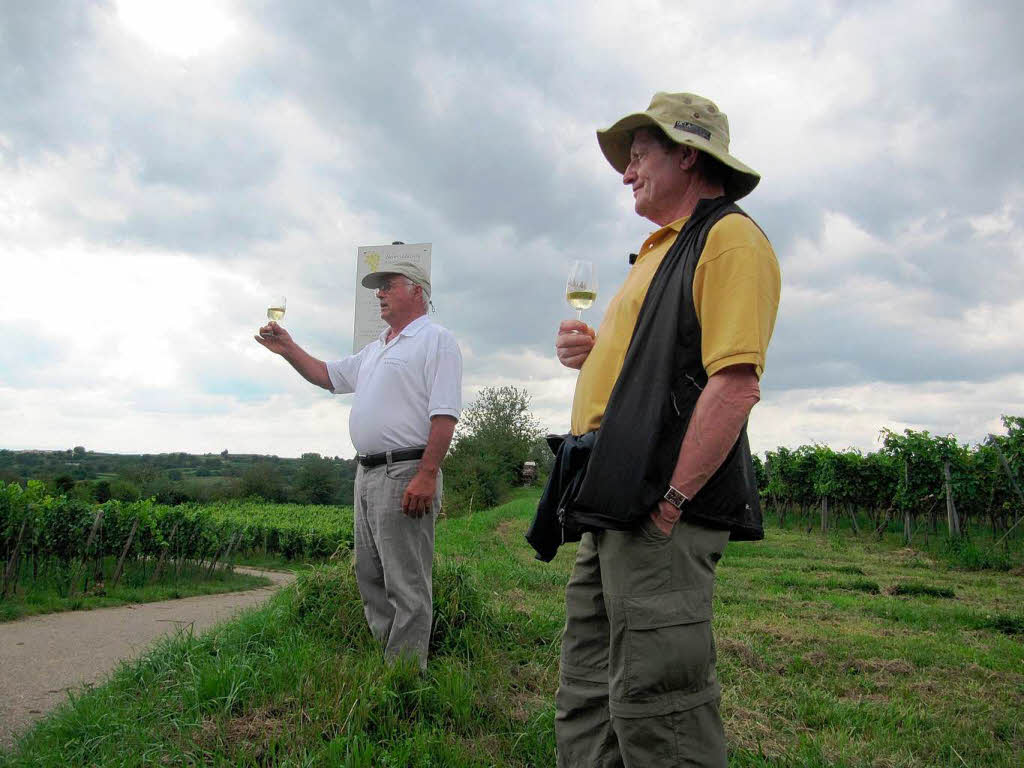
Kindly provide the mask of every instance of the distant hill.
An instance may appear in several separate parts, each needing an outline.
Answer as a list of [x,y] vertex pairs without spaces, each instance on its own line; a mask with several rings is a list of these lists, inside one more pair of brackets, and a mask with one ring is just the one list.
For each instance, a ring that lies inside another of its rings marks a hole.
[[297,459],[253,454],[209,453],[119,454],[94,452],[77,445],[71,449],[59,451],[28,450],[24,451],[0,450],[0,480],[25,484],[29,479],[44,482],[55,491],[101,502],[111,498],[126,500],[154,497],[167,504],[257,496],[273,501],[304,503],[351,504],[356,464],[355,460],[309,453]]

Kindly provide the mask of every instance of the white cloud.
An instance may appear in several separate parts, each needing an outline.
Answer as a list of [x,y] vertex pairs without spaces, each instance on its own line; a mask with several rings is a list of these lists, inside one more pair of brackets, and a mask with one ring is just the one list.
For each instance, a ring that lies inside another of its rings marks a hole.
[[82,444],[92,451],[129,453],[158,452],[218,453],[225,449],[235,453],[256,453],[296,457],[307,451],[348,458],[355,454],[348,436],[348,398],[334,398],[325,392],[315,399],[278,394],[260,402],[241,403],[230,397],[182,397],[179,392],[167,391],[163,400],[146,391],[148,400],[140,404],[129,396],[119,401],[119,391],[77,392],[62,386],[43,389],[14,390],[0,386],[0,421],[4,423],[3,446],[16,449],[65,449]]
[[434,242],[436,318],[461,338],[466,358],[465,401],[485,386],[526,386],[542,424],[556,432],[566,429],[575,374],[558,366],[550,349],[555,327],[568,311],[561,294],[570,259],[591,257],[601,273],[599,303],[587,316],[595,326],[650,224],[633,215],[631,198],[596,147],[593,130],[647,104],[654,90],[691,90],[713,97],[730,117],[734,152],[765,176],[745,205],[774,240],[783,270],[783,303],[750,436],[760,448],[814,441],[869,447],[878,428],[888,424],[974,435],[998,427],[998,415],[1021,409],[1024,243],[1019,172],[1024,156],[1014,133],[1024,86],[1014,4],[979,7],[951,0],[937,4],[739,3],[684,7],[667,3],[469,4],[418,11],[389,1],[324,9],[322,2],[122,2],[46,14],[24,4],[0,11],[7,38],[0,94],[0,288],[5,309],[0,321],[0,447],[93,447],[124,451],[207,450],[346,454],[346,402],[320,393],[249,339],[272,292],[289,296],[288,326],[312,353],[328,359],[348,352],[356,246],[397,240]]
[[160,0],[117,0],[116,6],[118,19],[128,32],[140,39],[155,51],[182,59],[187,59],[214,51],[237,32],[237,27],[225,6],[213,0],[177,0],[173,3],[167,3]]
[[887,384],[875,382],[854,386],[801,388],[767,393],[752,413],[748,430],[753,451],[761,453],[781,445],[794,448],[800,445],[820,443],[839,449],[850,447],[870,451],[879,449],[878,434],[883,427],[899,432],[905,429],[925,430],[938,435],[955,434],[961,442],[973,443],[982,442],[989,433],[1003,434],[1000,415],[1024,413],[1024,376],[1012,375],[985,383],[932,381]]

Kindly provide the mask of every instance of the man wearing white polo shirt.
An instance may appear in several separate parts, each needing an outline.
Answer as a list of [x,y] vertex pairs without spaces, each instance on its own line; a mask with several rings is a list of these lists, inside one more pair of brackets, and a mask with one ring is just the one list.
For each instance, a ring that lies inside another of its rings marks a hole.
[[328,363],[310,356],[274,321],[261,328],[256,340],[271,351],[281,355],[307,380],[336,394],[355,393],[349,424],[351,439],[359,455],[354,500],[356,575],[368,624],[389,658],[411,653],[425,669],[432,619],[432,563],[434,539],[434,512],[440,509],[442,486],[440,466],[450,444],[461,407],[461,352],[452,334],[426,317],[431,285],[423,269],[411,262],[397,262],[362,278],[363,286],[376,289],[383,319],[389,325],[379,338],[354,355]]

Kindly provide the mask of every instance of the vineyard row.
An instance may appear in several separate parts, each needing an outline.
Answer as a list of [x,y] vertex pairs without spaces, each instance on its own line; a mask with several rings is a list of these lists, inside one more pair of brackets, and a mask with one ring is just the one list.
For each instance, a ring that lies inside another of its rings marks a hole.
[[878,533],[892,525],[902,526],[904,539],[909,540],[915,527],[928,520],[935,530],[941,525],[952,539],[966,534],[968,526],[989,528],[993,533],[1006,535],[1024,529],[1024,499],[1020,479],[1024,473],[1024,417],[1002,417],[1008,434],[990,437],[985,442],[972,447],[958,443],[953,436],[933,436],[926,432],[906,430],[901,434],[888,430],[881,430],[882,450],[865,454],[855,450],[836,451],[824,445],[804,446],[794,450],[783,448],[767,452],[764,462],[755,457],[755,468],[764,505],[784,524],[788,513],[807,518],[812,510],[820,510],[821,529],[826,530],[840,517],[848,517],[856,530],[858,516],[866,517]]
[[113,501],[94,505],[70,497],[48,495],[42,484],[31,480],[26,487],[0,482],[0,540],[2,596],[17,579],[20,568],[30,568],[32,573],[61,572],[74,590],[74,578],[84,565],[110,557],[118,559],[117,577],[126,561],[152,563],[154,580],[168,567],[180,568],[182,563],[201,564],[211,570],[234,555],[255,554],[280,556],[289,559],[320,559],[352,546],[352,522],[350,508],[327,506],[226,502],[221,504],[164,506],[150,500],[128,503]]

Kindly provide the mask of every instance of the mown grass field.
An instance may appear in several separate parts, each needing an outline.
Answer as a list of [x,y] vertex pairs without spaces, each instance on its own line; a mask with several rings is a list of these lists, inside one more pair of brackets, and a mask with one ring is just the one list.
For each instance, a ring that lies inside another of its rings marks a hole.
[[[385,665],[365,628],[349,562],[300,573],[298,583],[264,607],[197,639],[186,635],[164,643],[144,659],[122,668],[109,684],[83,694],[35,728],[12,753],[0,756],[0,766],[56,765],[405,766],[553,766],[553,719],[563,592],[574,548],[567,546],[551,564],[538,563],[522,538],[537,496],[531,493],[499,508],[439,523],[435,591],[436,628],[428,674]],[[883,544],[770,529],[766,542],[730,545],[720,565],[715,620],[731,766],[1016,766],[1024,764],[1024,613],[1024,572],[957,572],[916,552]]]

